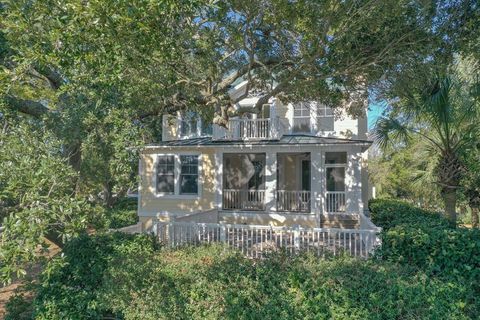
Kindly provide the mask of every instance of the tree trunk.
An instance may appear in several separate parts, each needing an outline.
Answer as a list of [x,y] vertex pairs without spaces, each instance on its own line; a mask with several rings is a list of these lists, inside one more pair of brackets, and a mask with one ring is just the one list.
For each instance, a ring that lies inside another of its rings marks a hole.
[[112,208],[115,202],[115,199],[112,192],[113,186],[109,182],[105,183],[103,187],[104,205],[109,208]]
[[452,223],[452,224],[456,225],[456,205],[457,199],[456,190],[452,189],[450,189],[444,192],[443,191],[443,196],[445,208],[445,215]]
[[471,218],[472,228],[478,228],[479,226],[479,208],[477,207],[471,207]]

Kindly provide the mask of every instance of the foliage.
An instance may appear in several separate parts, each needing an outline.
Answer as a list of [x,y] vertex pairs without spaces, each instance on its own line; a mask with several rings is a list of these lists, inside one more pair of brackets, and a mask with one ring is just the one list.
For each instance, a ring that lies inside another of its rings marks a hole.
[[221,318],[252,319],[276,318],[283,319],[299,318],[310,319],[389,319],[393,318],[412,319],[440,319],[448,315],[450,319],[469,319],[480,311],[479,302],[475,300],[474,286],[460,278],[445,278],[434,277],[407,264],[398,264],[372,259],[367,261],[344,257],[321,260],[311,255],[291,256],[281,253],[276,253],[260,261],[249,260],[236,251],[219,246],[187,247],[175,250],[157,248],[148,236],[129,236],[116,233],[107,235],[83,235],[71,241],[65,248],[64,256],[55,258],[44,272],[33,305],[35,319],[90,319],[105,316],[122,319],[217,319]]
[[424,148],[430,155],[431,162],[433,166],[432,174],[435,178],[434,182],[438,185],[445,204],[445,213],[454,223],[456,219],[456,193],[459,188],[464,170],[464,165],[461,158],[462,153],[476,143],[480,133],[477,123],[480,113],[480,105],[476,102],[478,86],[478,79],[471,77],[467,79],[460,74],[463,61],[459,61],[447,74],[426,74],[425,82],[418,86],[407,87],[397,104],[397,109],[387,117],[383,117],[376,122],[374,137],[378,144],[384,149],[397,143],[407,143],[412,136],[416,136],[425,142]]
[[115,229],[132,225],[138,222],[137,205],[137,199],[128,198],[124,198],[116,202],[112,208],[107,210],[105,214],[106,222],[106,228]]
[[[370,206],[372,220],[375,224],[382,227],[382,244],[381,257],[386,260],[414,266],[422,269],[428,274],[434,274],[444,277],[450,277],[454,279],[463,278],[476,283],[476,279],[480,276],[480,230],[461,228],[456,228],[450,224],[448,220],[436,213],[420,209],[402,202],[391,200],[372,200]],[[477,291],[480,287],[476,286]]]
[[5,229],[1,234],[0,257],[0,273],[2,282],[7,282],[13,275],[18,276],[24,275],[27,264],[36,261],[39,252],[47,249],[45,238],[57,243],[62,242],[83,230],[102,213],[102,209],[90,203],[84,198],[74,194],[76,174],[62,155],[58,139],[42,126],[34,122],[16,121],[5,116],[0,119],[3,129],[0,133],[0,192],[0,214],[3,218],[2,225]]
[[14,294],[9,300],[6,304],[5,307],[7,313],[5,320],[30,320],[33,310],[30,299],[24,294]]
[[[435,179],[432,174],[435,163],[431,161],[431,157],[425,151],[425,142],[417,138],[412,138],[408,144],[385,150],[369,157],[368,163],[370,180],[376,188],[377,195],[378,197],[402,199],[418,204],[426,208],[439,209],[440,195],[437,187],[434,185]],[[430,185],[432,188],[425,188],[425,185]]]
[[62,256],[55,258],[42,273],[40,285],[37,290],[37,294],[33,303],[35,308],[34,317],[38,319],[85,319],[98,318],[111,308],[99,302],[99,290],[103,285],[105,270],[117,262],[116,257],[124,258],[131,255],[146,256],[155,250],[155,244],[151,237],[143,235],[135,236],[117,233],[92,236],[84,234],[70,241],[64,248]]

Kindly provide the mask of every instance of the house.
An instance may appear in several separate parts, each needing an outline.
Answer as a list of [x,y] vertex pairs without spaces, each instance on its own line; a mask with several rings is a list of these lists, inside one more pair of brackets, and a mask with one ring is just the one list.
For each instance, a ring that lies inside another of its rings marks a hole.
[[[145,230],[151,229],[153,221],[186,221],[283,226],[325,227],[358,229],[363,212],[369,197],[369,190],[366,166],[367,150],[371,144],[367,139],[367,124],[366,113],[356,119],[316,102],[282,103],[278,98],[272,98],[258,114],[250,114],[230,119],[227,127],[206,124],[194,113],[163,116],[163,137],[160,143],[145,146],[141,151],[139,170],[140,178],[138,214]],[[253,106],[259,98],[253,95],[241,100],[237,107]],[[230,94],[237,95],[245,84],[239,84]]]

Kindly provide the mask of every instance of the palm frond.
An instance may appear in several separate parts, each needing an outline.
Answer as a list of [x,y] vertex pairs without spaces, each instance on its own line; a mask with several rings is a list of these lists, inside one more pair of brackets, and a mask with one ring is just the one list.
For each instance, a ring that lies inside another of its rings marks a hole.
[[383,117],[378,119],[375,126],[373,134],[374,139],[382,149],[386,149],[392,144],[396,142],[408,142],[409,138],[409,128],[401,123],[399,120],[391,117]]

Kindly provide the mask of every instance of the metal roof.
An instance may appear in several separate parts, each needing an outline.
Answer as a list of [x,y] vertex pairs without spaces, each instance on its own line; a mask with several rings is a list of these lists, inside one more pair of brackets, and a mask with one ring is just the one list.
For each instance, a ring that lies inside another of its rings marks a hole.
[[321,137],[309,135],[284,135],[281,139],[277,140],[214,140],[210,137],[205,137],[179,140],[163,141],[156,144],[147,145],[144,147],[172,147],[195,146],[203,146],[207,147],[222,146],[277,146],[300,145],[327,145],[344,144],[367,145],[371,145],[373,141],[354,139],[348,139],[329,137]]

